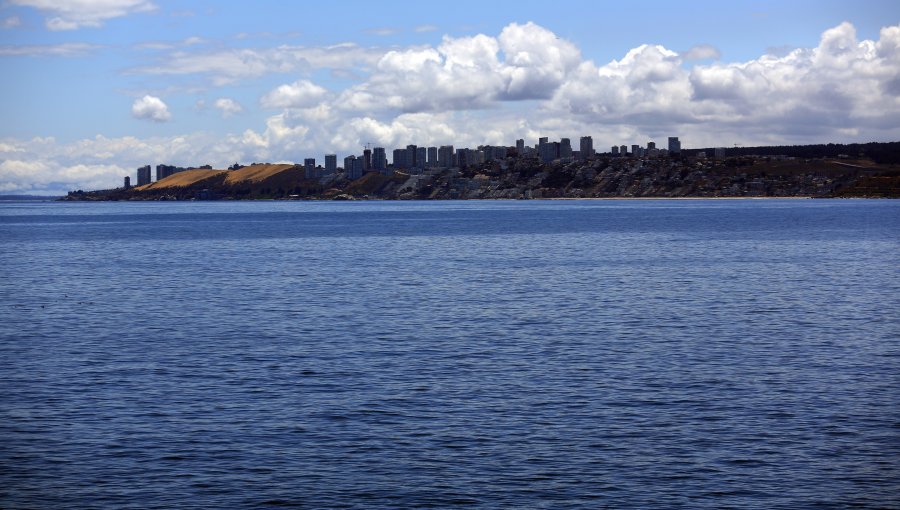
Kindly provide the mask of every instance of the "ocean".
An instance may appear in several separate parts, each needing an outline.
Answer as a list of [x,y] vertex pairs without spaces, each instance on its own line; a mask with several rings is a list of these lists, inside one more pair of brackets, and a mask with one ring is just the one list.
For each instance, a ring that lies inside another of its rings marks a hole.
[[2,508],[637,508],[900,508],[900,200],[650,200],[395,202],[0,202],[0,504]]

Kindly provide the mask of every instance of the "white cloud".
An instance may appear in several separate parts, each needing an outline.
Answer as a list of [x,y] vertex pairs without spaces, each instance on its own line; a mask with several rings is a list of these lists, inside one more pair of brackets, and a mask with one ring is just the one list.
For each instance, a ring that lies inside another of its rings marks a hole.
[[430,32],[437,31],[438,27],[435,25],[430,24],[426,24],[424,25],[420,25],[415,27],[414,30],[415,32],[420,33]]
[[717,48],[711,45],[703,44],[701,45],[696,45],[692,47],[687,51],[681,54],[682,59],[686,61],[698,60],[717,59],[721,58],[721,54]]
[[79,189],[105,189],[121,185],[123,178],[130,173],[117,165],[90,165],[80,164],[65,166],[52,161],[30,160],[7,160],[0,162],[0,193],[23,194],[61,195],[70,190]]
[[219,98],[214,102],[214,106],[222,113],[222,116],[226,118],[243,112],[243,107],[235,100],[228,98]]
[[387,36],[394,35],[400,32],[400,30],[395,28],[385,27],[377,28],[365,31],[368,33],[373,35],[382,36]]
[[0,28],[4,29],[8,29],[17,27],[21,25],[21,19],[17,16],[10,16],[0,21]]
[[281,85],[263,96],[260,100],[261,105],[265,108],[305,108],[313,106],[322,100],[329,93],[326,89],[307,80],[299,80],[293,83]]
[[65,30],[73,30],[86,27],[95,28],[102,26],[105,21],[135,13],[148,12],[156,9],[156,5],[147,0],[9,0],[10,4],[31,7],[47,13],[50,17],[45,20],[45,24],[48,29],[56,31]]
[[200,37],[196,36],[186,38],[183,42],[183,44],[187,46],[202,44],[204,44],[208,42],[204,39]]
[[273,73],[285,73],[298,71],[307,72],[320,68],[341,69],[355,69],[366,68],[376,63],[386,51],[375,48],[363,48],[353,44],[341,44],[327,47],[306,47],[285,45],[272,48],[253,49],[249,48],[237,49],[218,49],[207,51],[173,51],[161,56],[157,64],[139,67],[131,70],[132,73],[155,75],[184,75],[197,74],[209,76],[215,85],[224,85]]
[[63,43],[55,45],[12,45],[0,46],[0,56],[45,56],[78,57],[86,56],[103,47],[101,46],[83,43]]
[[858,41],[852,24],[845,23],[824,32],[817,48],[797,49],[782,57],[767,55],[743,63],[717,63],[688,67],[684,66],[684,57],[661,46],[643,46],[629,51],[623,59],[599,67],[584,61],[555,93],[553,100],[544,105],[548,115],[570,115],[594,127],[622,124],[638,127],[642,132],[681,134],[695,145],[736,141],[756,143],[789,143],[835,141],[866,136],[871,140],[896,139],[900,131],[900,79],[900,27],[883,28],[879,41]]
[[171,115],[166,104],[160,98],[148,95],[136,100],[132,106],[132,115],[137,118],[151,120],[158,122],[164,122],[169,120]]
[[446,36],[438,47],[425,46],[389,51],[380,60],[367,82],[343,91],[337,103],[339,108],[366,112],[392,110],[411,112],[478,109],[491,107],[499,101],[549,98],[580,60],[580,53],[574,45],[557,37],[551,32],[532,23],[521,25],[513,23],[506,27],[497,38],[481,34],[468,37],[454,38]]

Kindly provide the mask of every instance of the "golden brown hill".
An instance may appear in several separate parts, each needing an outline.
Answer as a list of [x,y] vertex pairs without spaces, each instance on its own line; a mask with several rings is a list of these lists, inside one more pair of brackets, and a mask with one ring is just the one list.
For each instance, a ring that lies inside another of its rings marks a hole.
[[245,167],[229,172],[224,183],[230,185],[237,184],[243,182],[260,182],[268,179],[284,171],[295,167],[297,165],[287,164],[259,164]]
[[197,170],[188,170],[176,173],[159,181],[134,188],[139,191],[172,188],[180,188],[193,186],[202,181],[227,173],[225,170],[219,170],[199,169]]

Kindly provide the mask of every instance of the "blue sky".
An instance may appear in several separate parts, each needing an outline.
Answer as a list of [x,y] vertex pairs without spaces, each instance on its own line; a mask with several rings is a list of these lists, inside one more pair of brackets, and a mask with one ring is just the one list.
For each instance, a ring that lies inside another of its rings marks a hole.
[[335,152],[342,158],[369,141],[383,146],[500,143],[513,144],[516,138],[593,136],[598,148],[680,136],[685,147],[898,140],[900,129],[900,5],[890,1],[836,2],[535,2],[252,2],[129,0],[6,0],[0,4],[0,60],[5,78],[0,85],[0,193],[58,192],[73,188],[113,187],[142,164],[225,165],[235,161],[296,161]]

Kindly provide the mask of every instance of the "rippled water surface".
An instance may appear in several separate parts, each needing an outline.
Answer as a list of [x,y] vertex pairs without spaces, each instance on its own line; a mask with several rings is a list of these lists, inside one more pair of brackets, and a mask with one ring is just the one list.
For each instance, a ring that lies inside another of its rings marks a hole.
[[619,201],[340,203],[2,203],[0,212],[0,508],[235,508],[280,506],[310,508],[900,508],[900,202],[803,200]]

